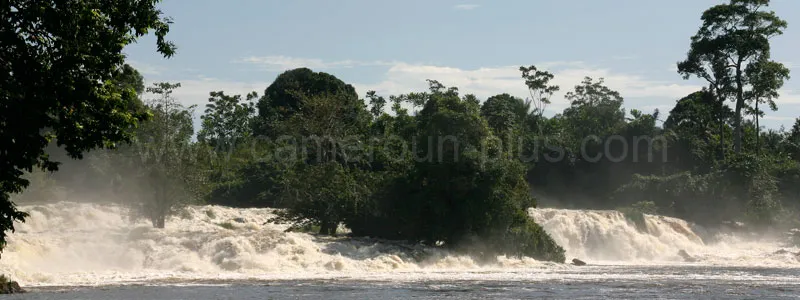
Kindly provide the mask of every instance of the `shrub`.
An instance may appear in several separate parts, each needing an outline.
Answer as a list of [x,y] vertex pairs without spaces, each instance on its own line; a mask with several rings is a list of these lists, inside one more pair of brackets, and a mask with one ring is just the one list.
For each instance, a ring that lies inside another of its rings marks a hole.
[[235,230],[236,228],[232,223],[228,222],[223,222],[225,223],[218,223],[217,225],[223,228],[230,230]]
[[0,275],[0,294],[26,293],[24,292],[26,291],[22,289],[16,281],[11,280],[4,275]]
[[651,201],[642,201],[635,203],[630,206],[617,208],[617,211],[621,212],[625,217],[628,220],[634,223],[637,229],[641,231],[647,231],[647,227],[644,214],[649,214],[653,215],[658,213],[657,207],[655,203]]
[[526,256],[539,260],[561,262],[565,262],[565,250],[555,242],[549,234],[540,226],[533,221],[529,219],[522,224],[511,228],[500,242],[500,246],[506,250],[503,252],[511,253],[519,257]]

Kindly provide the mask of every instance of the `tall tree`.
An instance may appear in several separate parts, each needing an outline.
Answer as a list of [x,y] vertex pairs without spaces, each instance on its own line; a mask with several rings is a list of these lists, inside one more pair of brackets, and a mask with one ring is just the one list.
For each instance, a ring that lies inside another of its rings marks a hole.
[[348,107],[339,104],[345,99],[331,99],[335,97],[348,97],[341,94],[325,94],[301,99],[303,108],[302,112],[292,115],[277,127],[283,134],[291,135],[296,143],[302,146],[294,152],[300,155],[296,160],[282,161],[290,166],[293,176],[287,176],[283,182],[285,186],[284,192],[280,196],[281,200],[289,204],[287,210],[279,214],[283,220],[291,221],[297,224],[306,223],[320,226],[320,234],[336,235],[336,229],[352,209],[367,198],[370,192],[359,166],[370,163],[362,151],[363,129],[352,125],[348,120]]
[[596,81],[589,77],[585,77],[581,84],[575,86],[574,91],[567,92],[566,99],[570,102],[570,106],[564,110],[561,116],[563,123],[563,129],[567,131],[567,135],[574,149],[578,149],[584,140],[591,142],[587,139],[593,135],[602,138],[614,133],[625,124],[625,112],[622,107],[623,99],[619,93],[605,86],[603,77]]
[[489,126],[494,132],[495,136],[503,137],[508,134],[518,129],[525,124],[530,112],[531,102],[505,93],[490,97],[485,101],[481,107],[481,116],[487,120]]
[[112,2],[95,0],[58,1],[52,0],[34,1],[10,0],[0,6],[0,69],[0,250],[5,245],[6,231],[14,229],[13,221],[23,221],[27,215],[17,210],[9,194],[21,192],[29,183],[21,176],[36,167],[52,171],[58,170],[58,164],[43,151],[52,140],[65,149],[71,157],[81,158],[84,151],[99,147],[113,147],[119,142],[131,139],[132,133],[129,129],[146,116],[127,110],[136,92],[128,87],[124,93],[114,88],[111,80],[115,72],[124,62],[123,48],[149,32],[154,31],[157,39],[157,51],[167,57],[173,56],[176,46],[165,39],[171,20],[162,16],[161,11],[156,8],[157,0],[144,1],[122,0]]
[[[328,99],[338,101],[347,109],[344,113],[347,121],[351,124],[359,123],[363,126],[368,119],[364,102],[359,99],[354,87],[330,74],[322,72],[315,72],[307,68],[298,68],[281,73],[271,85],[267,87],[263,96],[257,102],[258,115],[255,127],[255,134],[276,137],[276,126],[293,115],[302,111],[303,107],[303,99],[323,95],[330,95],[335,96]],[[342,95],[341,98],[335,95]]]
[[530,99],[534,104],[535,108],[535,112],[540,118],[543,113],[547,105],[551,103],[550,99],[554,93],[560,90],[560,87],[556,85],[549,85],[550,80],[554,78],[553,74],[547,71],[537,69],[534,65],[527,67],[522,66],[518,69],[522,72],[522,77],[525,81],[525,83],[529,90]]
[[[692,38],[686,60],[678,63],[678,71],[686,79],[693,75],[708,81],[719,102],[724,102],[728,97],[734,101],[734,149],[737,154],[741,151],[742,131],[742,113],[746,106],[748,89],[753,88],[753,83],[748,76],[748,72],[757,72],[756,68],[764,64],[755,64],[764,57],[769,57],[770,47],[769,39],[781,34],[788,24],[771,11],[763,11],[769,4],[769,0],[732,0],[727,4],[716,5],[705,11],[700,19],[704,22],[698,31]],[[771,77],[778,78],[780,74],[772,73]]]
[[140,190],[141,198],[133,203],[143,216],[151,220],[154,227],[164,229],[166,216],[170,214],[177,204],[184,203],[192,198],[191,188],[196,185],[191,180],[196,178],[192,150],[190,143],[193,134],[192,119],[192,111],[195,106],[183,107],[172,95],[174,89],[180,87],[180,83],[159,82],[147,88],[147,92],[157,96],[146,103],[147,107],[153,114],[153,119],[144,123],[138,131],[136,144],[138,152],[134,164],[139,166],[139,176],[135,181],[133,187]]
[[720,133],[717,122],[722,119],[725,124],[734,114],[728,106],[718,106],[713,94],[707,90],[695,92],[680,99],[669,113],[668,117],[664,123],[664,128],[673,133],[675,142],[670,148],[672,167],[678,167],[682,170],[699,170],[707,171],[714,159],[723,156],[725,148],[718,148],[716,153],[714,147],[721,144],[730,128],[727,124]]
[[223,91],[211,92],[203,117],[201,115],[202,127],[198,134],[198,141],[204,142],[218,149],[230,150],[237,142],[241,142],[248,137],[252,135],[252,127],[251,123],[255,112],[254,104],[250,101],[256,98],[257,94],[254,92],[248,93],[244,103],[241,95],[225,95]]
[[748,112],[754,116],[756,129],[756,151],[760,154],[760,130],[759,119],[763,116],[763,112],[759,108],[759,103],[766,103],[773,111],[777,110],[777,106],[774,100],[779,97],[778,91],[783,85],[785,80],[789,79],[790,70],[782,64],[769,60],[768,55],[762,55],[757,62],[748,65],[746,70],[747,78],[752,83],[752,89],[744,93],[745,100],[754,105]]
[[794,123],[791,128],[786,137],[786,141],[788,150],[792,158],[800,162],[800,118],[796,118]]
[[370,107],[370,113],[374,118],[378,118],[383,114],[386,103],[387,102],[385,98],[376,94],[375,90],[371,90],[366,93],[366,98],[369,99]]
[[[416,138],[411,139],[412,168],[397,180],[393,180],[379,197],[375,197],[377,204],[383,211],[367,221],[348,225],[355,234],[420,242],[432,245],[442,242],[447,247],[456,247],[469,244],[476,238],[484,243],[485,249],[479,246],[472,252],[495,257],[501,254],[525,256],[563,262],[563,249],[556,245],[549,236],[524,213],[526,209],[536,204],[524,179],[525,167],[520,162],[505,154],[491,141],[496,140],[488,124],[481,115],[481,106],[472,95],[460,96],[456,87],[446,87],[437,81],[429,80],[429,91],[402,95],[395,98],[423,107],[416,116]],[[487,112],[492,115],[496,112],[513,117],[508,105],[522,100],[501,94],[487,106]]]

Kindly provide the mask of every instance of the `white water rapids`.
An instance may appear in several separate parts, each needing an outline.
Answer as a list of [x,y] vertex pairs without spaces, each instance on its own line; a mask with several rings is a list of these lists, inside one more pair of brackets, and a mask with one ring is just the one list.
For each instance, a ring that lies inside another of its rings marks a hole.
[[[800,267],[800,257],[797,248],[783,244],[783,239],[772,237],[738,236],[734,234],[720,234],[707,238],[705,243],[699,234],[705,230],[680,219],[662,216],[648,215],[644,217],[645,228],[637,226],[618,211],[575,210],[541,208],[529,210],[530,215],[551,234],[558,244],[565,248],[568,260],[574,257],[587,259],[596,263],[621,264],[660,264],[683,263],[685,259],[677,253],[682,249],[696,259],[698,264],[722,266]],[[786,253],[776,254],[782,248]]]
[[[539,262],[531,259],[501,258],[495,265],[480,265],[468,257],[450,254],[440,250],[425,249],[430,255],[421,260],[415,259],[413,247],[364,239],[322,238],[303,233],[285,232],[286,226],[267,222],[274,215],[270,209],[239,209],[215,206],[192,206],[168,219],[166,229],[156,229],[144,221],[132,222],[123,208],[113,205],[60,202],[53,204],[19,207],[31,214],[25,223],[18,223],[0,260],[0,272],[25,285],[96,285],[155,280],[183,282],[188,280],[338,278],[394,279],[398,278],[471,277],[482,279],[498,273],[508,277],[531,276],[576,267],[571,265]],[[621,214],[613,211],[530,209],[530,215],[546,229],[567,252],[567,261],[577,257],[592,264],[636,265],[665,264],[687,264],[676,252],[684,250],[699,259],[695,264],[757,266],[800,267],[796,248],[788,248],[776,242],[762,241],[746,241],[729,236],[719,237],[718,242],[705,244],[685,220],[646,215],[647,230],[638,229]],[[778,249],[787,249],[788,253],[774,254]]]

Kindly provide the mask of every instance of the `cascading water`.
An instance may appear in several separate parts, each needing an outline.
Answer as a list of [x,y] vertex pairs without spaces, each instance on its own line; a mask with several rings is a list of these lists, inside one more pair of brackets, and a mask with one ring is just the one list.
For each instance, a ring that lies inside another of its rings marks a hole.
[[[596,262],[619,264],[659,264],[685,262],[685,258],[677,253],[682,250],[688,253],[699,263],[720,265],[765,266],[776,266],[797,265],[800,258],[797,248],[781,244],[779,241],[765,239],[761,240],[747,239],[730,234],[721,234],[716,236],[713,242],[704,242],[696,232],[695,227],[681,219],[645,214],[643,220],[638,223],[617,211],[552,209],[548,208],[529,209],[529,215],[547,231],[559,245],[565,248],[568,259],[578,258]],[[786,252],[774,253],[782,248]]]
[[[190,206],[168,219],[166,229],[154,229],[147,221],[131,221],[126,210],[116,205],[59,202],[50,204],[19,207],[30,214],[25,223],[15,223],[17,231],[9,235],[8,244],[0,260],[0,274],[5,274],[25,285],[92,285],[156,280],[166,281],[317,278],[404,278],[414,280],[425,277],[484,279],[488,277],[517,278],[529,276],[564,278],[562,271],[577,267],[531,260],[500,257],[496,265],[482,265],[469,258],[434,249],[366,239],[325,238],[303,233],[285,232],[286,226],[268,222],[274,215],[272,209],[239,209],[215,206]],[[758,265],[798,265],[795,248],[785,248],[791,252],[780,255],[773,254],[780,245],[761,242],[742,242],[731,238],[712,245],[705,244],[685,221],[673,218],[646,216],[646,229],[638,229],[619,212],[549,209],[531,209],[530,213],[567,251],[568,260],[577,257],[594,264],[684,263],[676,253],[680,249],[700,257],[699,263]]]
[[[135,280],[234,279],[263,277],[292,278],[323,277],[330,275],[358,276],[389,272],[418,272],[428,270],[458,270],[480,268],[470,257],[453,255],[441,250],[366,239],[344,239],[319,237],[305,233],[285,232],[288,226],[269,223],[274,214],[272,209],[240,209],[216,206],[190,206],[168,220],[165,229],[155,229],[148,221],[129,221],[127,210],[117,205],[60,202],[53,204],[18,207],[30,213],[25,223],[15,223],[16,232],[10,235],[7,246],[0,260],[0,274],[5,274],[27,285],[86,285]],[[529,259],[501,259],[498,267],[533,266],[553,265]]]
[[705,246],[701,238],[696,235],[685,221],[673,218],[645,215],[643,224],[639,225],[625,217],[622,213],[615,211],[569,210],[557,209],[531,209],[529,213],[533,219],[544,227],[559,244],[567,250],[567,255],[598,261],[632,261],[643,260],[647,261],[664,260],[676,257],[676,253],[682,249],[686,251],[693,252]]

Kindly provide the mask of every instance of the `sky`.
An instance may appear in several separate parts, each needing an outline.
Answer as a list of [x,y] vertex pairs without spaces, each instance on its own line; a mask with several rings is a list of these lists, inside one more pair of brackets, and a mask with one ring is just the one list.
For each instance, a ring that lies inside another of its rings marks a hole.
[[[677,72],[676,63],[685,58],[691,37],[699,28],[702,11],[725,0],[684,0],[662,1],[623,0],[558,0],[450,1],[301,0],[293,1],[263,0],[165,0],[158,7],[175,21],[167,37],[178,46],[177,54],[167,60],[156,52],[155,38],[149,35],[124,48],[128,61],[144,75],[146,84],[163,81],[180,82],[182,87],[173,93],[185,105],[197,104],[196,124],[211,91],[223,91],[229,94],[263,93],[267,86],[283,71],[299,67],[330,73],[355,87],[361,98],[371,89],[384,96],[427,90],[426,79],[436,79],[446,86],[456,86],[462,94],[472,93],[482,100],[493,95],[507,93],[523,98],[529,95],[518,69],[523,65],[535,65],[556,75],[552,82],[562,87],[547,108],[547,116],[559,112],[570,104],[562,97],[585,77],[604,78],[607,86],[618,91],[625,99],[624,108],[650,112],[659,108],[663,120],[678,99],[700,89],[705,84],[697,79],[684,80]],[[761,123],[766,128],[790,127],[800,112],[800,0],[772,0],[769,8],[790,24],[783,34],[772,39],[772,58],[785,64],[796,78],[787,81],[778,100],[778,111],[768,111]]]

